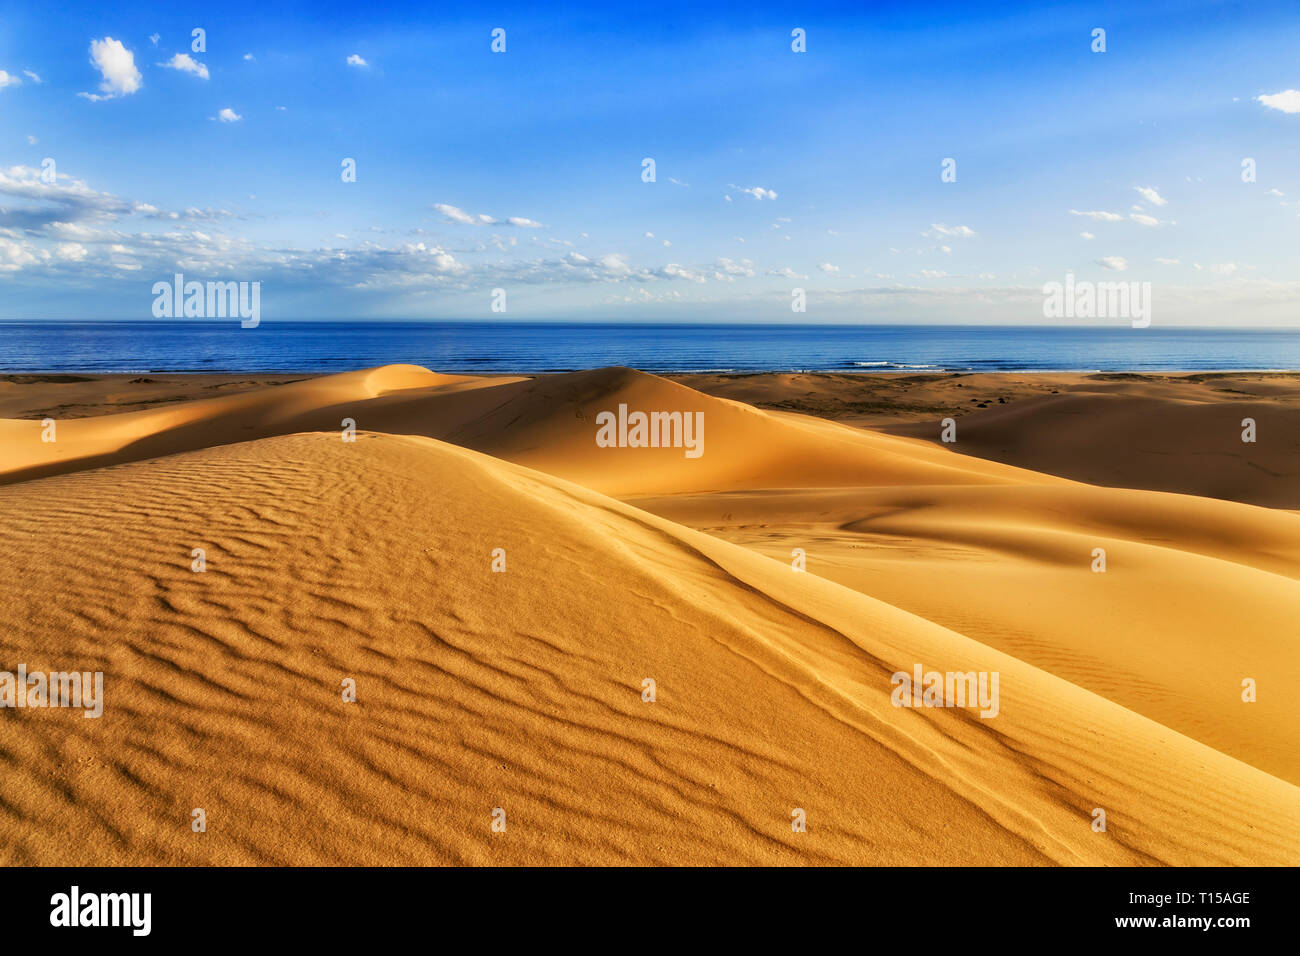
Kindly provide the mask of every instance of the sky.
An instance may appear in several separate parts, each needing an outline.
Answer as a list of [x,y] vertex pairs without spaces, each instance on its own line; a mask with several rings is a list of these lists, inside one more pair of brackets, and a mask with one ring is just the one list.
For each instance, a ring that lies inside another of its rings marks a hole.
[[[150,319],[156,281],[172,279],[260,282],[262,319],[425,318],[519,320],[1044,324],[1044,284],[1063,280],[1147,282],[1157,325],[1300,326],[1300,4],[1191,2],[955,5],[942,3],[565,5],[305,4],[34,4],[0,0],[0,319]],[[504,30],[504,51],[493,51],[493,30]],[[799,289],[807,311],[791,312]]]

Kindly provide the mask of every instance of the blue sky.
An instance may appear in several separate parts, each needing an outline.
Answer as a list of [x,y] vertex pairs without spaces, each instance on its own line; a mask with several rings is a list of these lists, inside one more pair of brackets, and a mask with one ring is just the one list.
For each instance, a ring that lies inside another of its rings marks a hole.
[[[1300,325],[1300,91],[1300,37],[1300,8],[1294,3],[999,5],[995,14],[942,4],[812,6],[572,5],[541,13],[532,4],[447,13],[427,5],[314,4],[270,12],[268,4],[15,6],[0,11],[0,318],[150,318],[153,282],[171,277],[261,281],[262,317],[927,322],[1042,323],[1043,283],[1063,279],[1149,281],[1158,324]],[[791,315],[792,289],[806,290],[807,313]],[[507,314],[489,311],[496,288],[507,290]],[[491,30],[506,29],[506,52],[491,52]],[[792,52],[792,29],[806,30],[807,52]],[[956,182],[941,182],[941,162],[956,159]],[[356,160],[356,182],[341,181],[343,159]],[[656,182],[642,182],[643,158],[655,159]],[[1106,29],[1106,52],[1090,50],[1096,27]],[[1255,160],[1256,181],[1241,181],[1245,158]],[[205,50],[192,50],[193,28],[205,29]],[[40,179],[51,158],[57,178]]]

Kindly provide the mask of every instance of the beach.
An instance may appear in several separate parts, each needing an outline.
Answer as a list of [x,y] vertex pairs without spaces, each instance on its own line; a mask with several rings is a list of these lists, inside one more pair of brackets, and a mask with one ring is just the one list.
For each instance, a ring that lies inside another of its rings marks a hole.
[[1300,654],[1300,372],[654,374],[618,367],[552,374],[446,375],[413,364],[335,374],[0,375],[0,504],[8,522],[0,550],[0,669],[103,674],[102,715],[35,705],[0,713],[0,858],[7,864],[442,864],[1295,865],[1300,862]]

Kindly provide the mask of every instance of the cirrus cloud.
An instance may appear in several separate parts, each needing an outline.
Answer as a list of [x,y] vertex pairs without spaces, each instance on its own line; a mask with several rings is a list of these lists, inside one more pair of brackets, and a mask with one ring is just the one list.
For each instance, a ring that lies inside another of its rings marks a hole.
[[484,214],[472,214],[465,211],[456,206],[444,203],[435,203],[432,207],[444,217],[445,221],[456,224],[479,226],[512,226],[518,228],[540,229],[545,228],[544,224],[528,218],[515,216],[500,219]]
[[1101,210],[1082,211],[1073,209],[1069,209],[1071,215],[1090,218],[1096,221],[1116,222],[1123,220],[1123,216],[1115,213]]
[[969,227],[964,225],[951,226],[941,224],[931,224],[929,231],[922,234],[928,237],[971,238],[977,237],[977,233]]

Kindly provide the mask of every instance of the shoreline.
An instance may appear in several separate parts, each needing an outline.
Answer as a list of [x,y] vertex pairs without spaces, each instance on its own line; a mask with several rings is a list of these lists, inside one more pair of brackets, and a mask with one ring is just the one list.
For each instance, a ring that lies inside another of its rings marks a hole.
[[[926,366],[883,368],[879,367],[815,369],[810,368],[726,369],[652,369],[615,365],[538,371],[465,369],[444,367],[429,369],[442,374],[482,377],[533,377],[569,374],[605,367],[625,367],[662,377],[693,375],[715,375],[746,376],[776,374],[843,375],[1105,375],[1282,374],[1300,375],[1300,368],[1228,367],[1204,368],[1078,368],[1058,369],[1024,368],[983,369],[930,367]],[[128,370],[45,369],[0,370],[0,382],[22,377],[116,377],[165,375],[188,376],[279,376],[318,377],[377,368],[383,365],[365,365],[352,368],[329,369],[171,370],[146,369]]]

